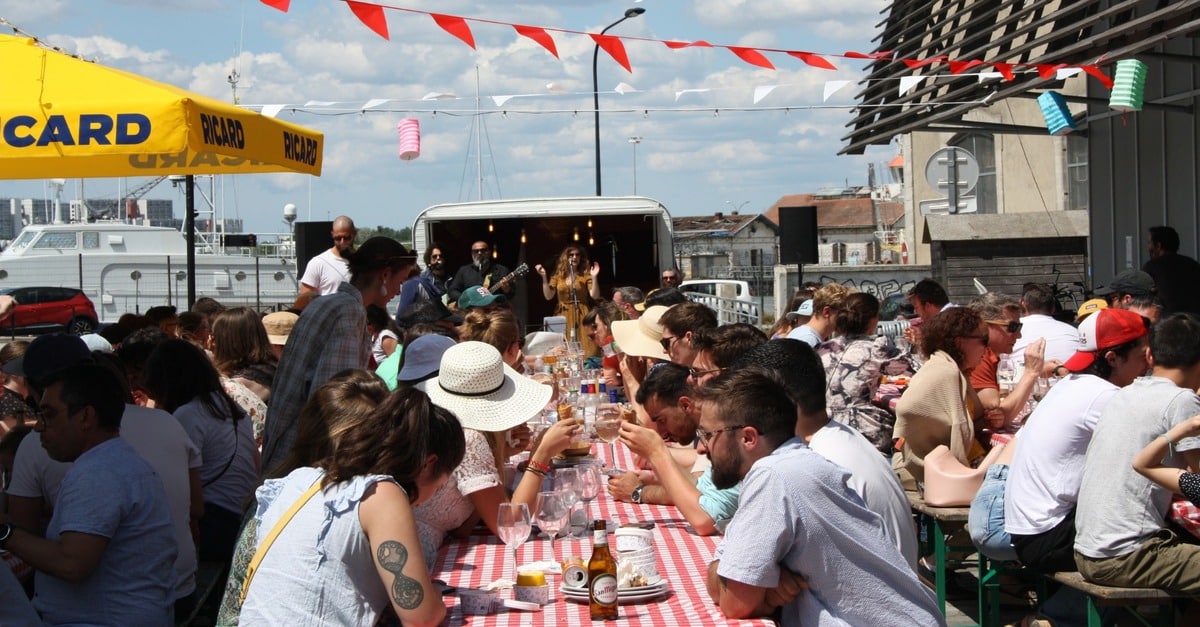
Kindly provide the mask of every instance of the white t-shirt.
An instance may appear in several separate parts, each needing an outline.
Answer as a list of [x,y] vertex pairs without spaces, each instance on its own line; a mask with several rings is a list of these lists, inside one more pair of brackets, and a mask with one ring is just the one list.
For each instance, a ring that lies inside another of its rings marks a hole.
[[308,261],[301,282],[304,285],[315,288],[320,295],[325,295],[335,293],[340,283],[350,281],[348,265],[346,260],[336,255],[330,250],[326,250]]
[[[197,565],[195,549],[190,530],[190,491],[189,470],[201,466],[200,452],[178,422],[165,411],[127,404],[122,419],[121,436],[155,471],[163,482],[179,550],[175,564],[176,577],[176,598],[188,595],[194,590],[194,575]],[[52,460],[41,445],[39,432],[34,431],[22,441],[14,463],[13,479],[8,493],[15,496],[40,499],[51,506],[56,503],[61,483],[72,464]]]
[[483,433],[464,427],[465,445],[464,458],[434,495],[413,509],[423,553],[428,563],[432,564],[438,549],[447,533],[463,524],[475,510],[474,505],[468,496],[475,492],[502,485],[494,454]]
[[1034,535],[1049,531],[1061,522],[1075,508],[1083,475],[1085,457],[1096,425],[1104,408],[1119,388],[1107,380],[1085,374],[1069,376],[1052,387],[1027,420],[1020,432],[1020,445],[1010,463],[1005,491],[1005,529],[1009,534]]
[[885,530],[915,573],[918,554],[917,535],[913,522],[911,508],[904,493],[903,488],[891,466],[861,433],[843,424],[831,420],[828,424],[812,436],[809,446],[812,450],[850,472],[846,485],[861,496],[868,509],[878,514],[882,518]]
[[1072,325],[1059,321],[1048,315],[1034,314],[1020,318],[1023,325],[1020,338],[1014,343],[1011,355],[1014,362],[1023,366],[1025,347],[1040,338],[1045,338],[1046,342],[1044,357],[1047,362],[1054,360],[1065,362],[1079,349],[1079,338],[1077,329]]

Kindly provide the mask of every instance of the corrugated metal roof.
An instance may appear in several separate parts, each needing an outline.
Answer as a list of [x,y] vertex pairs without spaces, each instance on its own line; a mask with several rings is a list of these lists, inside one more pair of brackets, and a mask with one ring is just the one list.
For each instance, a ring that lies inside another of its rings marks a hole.
[[[1164,53],[1164,42],[1200,32],[1200,5],[1194,0],[892,0],[875,52],[889,52],[891,57],[871,62],[857,97],[862,106],[856,109],[841,154],[862,154],[868,145],[886,145],[894,136],[918,130],[941,131],[967,131],[977,127],[962,117],[976,108],[1058,85],[1055,75],[1045,80],[1029,66],[1015,66],[1015,80],[991,79],[980,81],[977,72],[995,70],[991,63],[1058,65],[1108,65],[1144,53]],[[976,60],[985,62],[955,77],[946,63],[936,62],[914,68],[896,59],[929,60],[941,56],[961,63]],[[1167,56],[1183,63],[1196,63],[1195,54],[1179,54],[1188,47],[1172,46]],[[898,87],[900,77],[930,77],[902,95]],[[1044,127],[988,127],[995,132],[1045,132]],[[1190,83],[1177,87],[1184,95],[1195,87]],[[1178,103],[1174,93],[1162,100]]]

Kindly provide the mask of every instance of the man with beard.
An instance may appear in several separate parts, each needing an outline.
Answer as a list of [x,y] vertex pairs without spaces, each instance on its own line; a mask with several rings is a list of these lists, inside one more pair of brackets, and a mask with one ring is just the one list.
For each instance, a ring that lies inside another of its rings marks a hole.
[[[689,381],[690,369],[674,363],[666,363],[656,367],[638,389],[637,400],[644,408],[653,424],[652,430],[630,422],[622,422],[620,439],[638,456],[647,461],[654,471],[653,476],[642,476],[631,471],[609,479],[609,492],[616,499],[637,504],[656,504],[675,505],[699,535],[712,535],[721,532],[738,507],[738,488],[734,484],[721,489],[714,487],[707,458],[701,455],[679,455],[684,459],[696,460],[682,467],[676,456],[677,452],[692,453],[699,413]],[[665,442],[679,443],[685,448],[669,448]]]
[[471,255],[472,263],[464,265],[458,269],[448,287],[447,292],[449,302],[457,303],[463,292],[473,286],[481,286],[494,293],[511,291],[511,283],[500,284],[500,282],[509,272],[508,268],[492,261],[490,245],[483,241],[475,241],[471,247]]
[[859,495],[847,486],[848,472],[812,451],[794,434],[798,411],[788,392],[772,373],[754,367],[719,375],[698,392],[701,403],[698,449],[711,455],[714,485],[726,488],[741,482],[740,509],[726,530],[726,536],[708,570],[708,591],[725,616],[735,619],[770,615],[779,608],[783,626],[873,625],[877,626],[946,625],[932,592],[922,584],[888,536],[878,515],[867,509]]
[[415,302],[434,300],[447,304],[444,298],[452,278],[447,271],[445,265],[445,257],[439,244],[433,243],[426,250],[424,254],[425,269],[420,274],[409,279],[403,284],[399,297],[400,301],[396,309],[397,318]]
[[347,263],[348,256],[354,252],[357,233],[354,223],[349,217],[340,216],[333,220],[331,234],[334,246],[309,260],[302,275],[299,295],[293,307],[297,311],[302,310],[310,301],[318,296],[335,293],[341,283],[350,281]]

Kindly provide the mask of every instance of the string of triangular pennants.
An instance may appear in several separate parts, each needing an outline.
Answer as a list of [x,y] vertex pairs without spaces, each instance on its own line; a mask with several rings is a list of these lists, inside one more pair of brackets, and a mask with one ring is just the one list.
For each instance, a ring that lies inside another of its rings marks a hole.
[[[838,54],[796,50],[713,44],[704,40],[684,41],[602,34],[561,28],[520,24],[481,18],[460,16],[408,8],[350,0],[339,0],[345,3],[355,16],[368,28],[385,39],[390,39],[385,9],[427,15],[442,29],[472,48],[476,49],[471,23],[507,26],[513,28],[516,33],[537,43],[557,59],[558,53],[552,33],[588,36],[615,61],[629,72],[633,71],[623,41],[660,43],[673,50],[695,47],[727,49],[745,63],[765,69],[776,70],[775,66],[764,53],[781,53],[800,60],[809,66],[827,70],[838,70],[828,58],[840,58],[862,60],[890,60],[904,63],[910,70],[942,63],[948,67],[951,75],[962,75],[973,69],[988,66],[1004,80],[1012,81],[1022,69],[1034,69],[1043,80],[1053,79],[1061,69],[1073,69],[1084,72],[1100,81],[1105,87],[1111,89],[1113,80],[1096,64],[1075,65],[1065,64],[1004,63],[974,59],[968,60],[953,59],[946,55],[938,55],[924,59],[896,58],[893,51],[866,53],[849,51]],[[259,0],[264,4],[286,13],[292,0]]]
[[[265,116],[274,117],[284,110],[313,112],[342,104],[355,104],[341,110],[363,112],[380,109],[384,105],[403,102],[467,100],[453,94],[441,92],[430,92],[419,98],[396,99],[392,98],[371,98],[360,106],[351,101],[309,100],[302,104],[267,104],[257,105]],[[555,83],[548,83],[544,93],[523,93],[490,95],[482,98],[492,102],[495,107],[503,107],[513,99],[521,98],[576,96],[591,96],[592,92],[567,92]],[[937,79],[948,75],[924,75],[894,79],[870,79],[870,82],[899,81],[899,92],[902,96],[923,81]],[[673,96],[676,103],[689,94],[724,92],[743,89],[739,87],[709,88],[708,87],[674,89]],[[758,85],[753,88],[753,104],[758,105],[779,87],[795,87],[791,82],[782,84]],[[822,102],[828,102],[831,97],[856,81],[846,80],[832,80],[824,82]],[[634,93],[648,93],[622,81],[607,93],[622,95]],[[1056,80],[1065,80],[1080,73],[1080,68],[1063,68],[1056,71]],[[981,82],[999,77],[997,73],[981,72],[961,76],[974,76]],[[770,106],[769,110],[809,108],[809,105],[794,105]],[[669,111],[673,109],[634,107],[635,110]],[[742,108],[722,106],[722,109],[733,110]],[[908,106],[897,102],[897,106]],[[701,107],[707,111],[712,107]]]

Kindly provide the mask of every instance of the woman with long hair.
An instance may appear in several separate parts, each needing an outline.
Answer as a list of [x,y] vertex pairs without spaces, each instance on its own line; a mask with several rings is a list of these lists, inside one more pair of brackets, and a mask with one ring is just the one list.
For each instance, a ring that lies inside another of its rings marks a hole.
[[876,336],[875,331],[880,317],[880,304],[876,296],[858,291],[846,297],[835,312],[834,321],[835,337],[817,346],[816,351],[822,360],[826,375],[827,410],[830,418],[855,429],[861,433],[884,455],[890,456],[894,449],[892,436],[896,417],[885,409],[875,405],[872,401],[884,375],[912,374],[913,370],[908,351],[897,348],[888,336]]
[[368,368],[370,356],[370,340],[365,307],[372,305],[385,306],[396,295],[416,264],[416,256],[400,243],[390,238],[377,236],[368,239],[348,259],[350,281],[341,283],[336,293],[318,297],[307,306],[289,335],[272,388],[271,419],[267,424],[262,451],[263,468],[269,469],[288,455],[294,441],[297,417],[313,390],[343,370]]
[[[389,389],[379,377],[365,370],[349,370],[340,373],[316,390],[300,413],[296,443],[289,456],[268,475],[269,480],[282,478],[299,468],[314,465],[330,456],[346,434],[364,422],[389,395]],[[241,607],[241,594],[247,569],[258,543],[258,521],[253,515],[256,508],[251,507],[238,540],[217,621],[218,625],[232,626],[238,624]]]
[[982,425],[983,407],[967,376],[983,359],[989,340],[987,325],[978,313],[967,307],[954,307],[941,312],[922,326],[922,351],[929,357],[913,377],[896,407],[895,437],[903,438],[902,465],[919,483],[924,481],[924,456],[939,445],[946,445],[961,464],[970,465],[986,452],[976,438],[977,425]]
[[601,298],[598,277],[601,268],[598,262],[589,263],[586,251],[578,245],[570,245],[563,249],[558,258],[553,274],[549,274],[544,266],[537,264],[534,269],[542,278],[542,292],[546,300],[553,300],[557,297],[555,315],[566,317],[567,323],[568,340],[583,342],[585,355],[595,355],[597,348],[588,337],[582,325],[583,315]]
[[[447,613],[440,593],[431,582],[425,560],[420,551],[413,507],[437,491],[464,455],[463,430],[452,413],[433,404],[425,393],[406,387],[393,393],[369,416],[344,432],[327,456],[309,466],[300,467],[280,479],[267,480],[257,492],[258,504],[255,517],[260,533],[283,525],[273,544],[265,549],[253,579],[247,583],[240,619],[247,624],[325,624],[373,626],[388,605],[405,625],[438,625]],[[302,503],[291,519],[283,520],[295,503]]]
[[211,336],[212,358],[227,392],[242,408],[251,419],[256,442],[261,442],[266,423],[273,379],[278,363],[260,315],[253,308],[239,307],[222,311],[214,319]]
[[201,453],[202,461],[200,475],[204,512],[199,521],[198,558],[202,561],[229,562],[240,527],[244,502],[252,493],[257,482],[258,453],[251,426],[242,409],[224,390],[218,372],[203,351],[187,340],[167,339],[156,347],[146,363],[143,379],[145,390],[156,406],[175,416]]
[[600,355],[588,358],[585,367],[602,369],[604,378],[610,389],[620,386],[620,360],[611,331],[613,322],[627,319],[624,311],[617,305],[611,301],[601,301],[583,317],[583,327],[587,330],[586,334],[596,346],[600,347]]

